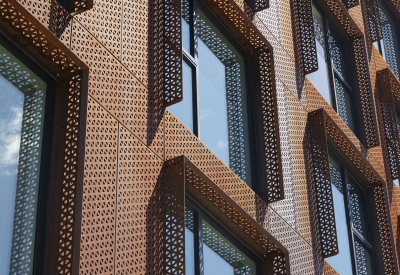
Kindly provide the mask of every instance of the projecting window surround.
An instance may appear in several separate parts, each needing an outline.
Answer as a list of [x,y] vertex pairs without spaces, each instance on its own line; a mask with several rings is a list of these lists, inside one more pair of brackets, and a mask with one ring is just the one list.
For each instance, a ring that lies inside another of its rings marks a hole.
[[22,273],[31,274],[38,271],[42,255],[44,232],[46,190],[48,189],[48,180],[46,171],[49,165],[49,152],[48,147],[51,143],[49,134],[52,130],[50,126],[52,121],[51,115],[54,102],[54,79],[49,75],[6,38],[0,35],[0,99],[2,103],[0,107],[0,153],[2,157],[0,163],[0,206],[2,210],[0,229],[0,251],[0,274]]
[[336,229],[338,241],[338,246],[339,254],[325,259],[341,274],[361,274],[370,275],[374,274],[372,258],[373,253],[369,227],[368,214],[368,206],[366,196],[366,192],[351,173],[338,159],[333,152],[329,152],[329,158],[330,174],[332,186],[332,192],[334,208]]
[[345,44],[339,34],[328,19],[319,9],[314,2],[312,8],[318,63],[318,70],[308,75],[309,79],[325,99],[336,111],[343,120],[352,131],[356,132],[354,111],[353,94],[350,73],[347,62],[348,61]]
[[380,22],[381,22],[383,39],[380,40],[374,43],[374,45],[378,50],[396,76],[400,79],[400,34],[399,36],[400,29],[399,25],[400,20],[396,18],[394,14],[384,1],[380,0],[378,2]]
[[274,201],[283,198],[280,157],[279,143],[279,129],[277,121],[277,107],[272,52],[272,47],[234,1],[226,0],[216,6],[216,0],[190,1],[184,0],[182,4],[182,51],[183,93],[178,93],[175,99],[171,98],[172,92],[166,91],[166,106],[180,102],[174,106],[168,108],[188,128],[221,160],[235,172],[240,178],[257,191],[265,201]]
[[202,274],[207,275],[220,274],[229,275],[242,274],[251,275],[264,274],[262,260],[256,256],[213,219],[197,206],[187,198],[185,209],[185,274],[189,275]]
[[[173,113],[212,151],[244,181],[252,187],[252,175],[251,146],[250,125],[249,121],[251,114],[248,110],[248,100],[245,74],[246,74],[245,58],[229,40],[229,36],[223,34],[206,13],[205,5],[196,5],[188,0],[182,0],[182,7],[182,39],[184,52],[183,67],[183,89],[185,97],[183,101],[170,107],[169,110]],[[196,26],[192,31],[191,26]],[[192,19],[190,14],[194,14]]]

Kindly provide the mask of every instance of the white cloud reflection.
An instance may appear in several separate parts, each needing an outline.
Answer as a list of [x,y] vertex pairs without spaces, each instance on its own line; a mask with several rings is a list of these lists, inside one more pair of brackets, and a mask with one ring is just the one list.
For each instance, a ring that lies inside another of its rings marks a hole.
[[1,154],[0,163],[0,170],[3,174],[8,175],[13,175],[17,173],[16,165],[19,160],[20,138],[22,119],[23,109],[11,106],[6,113],[8,114],[7,118],[0,118],[0,150]]

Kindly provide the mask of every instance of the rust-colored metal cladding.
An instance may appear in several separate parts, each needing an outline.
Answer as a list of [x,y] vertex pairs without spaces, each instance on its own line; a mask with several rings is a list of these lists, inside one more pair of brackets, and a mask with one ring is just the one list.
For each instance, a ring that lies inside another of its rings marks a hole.
[[164,76],[164,83],[163,87],[164,91],[164,106],[168,106],[181,101],[183,99],[182,86],[182,35],[181,31],[182,9],[182,0],[163,0],[163,37],[164,43],[163,47],[164,71],[163,78]]
[[[16,1],[10,0],[1,0],[0,5],[0,12],[2,19],[0,23],[0,30],[17,45],[25,50],[28,55],[50,73],[57,81],[56,110],[55,116],[54,143],[53,148],[62,148],[57,156],[52,158],[52,171],[49,176],[55,184],[50,187],[52,196],[49,200],[51,208],[47,214],[49,227],[47,234],[47,243],[45,247],[46,255],[44,270],[49,274],[70,274],[74,268],[77,268],[77,260],[79,256],[79,249],[81,198],[83,171],[83,153],[85,139],[87,91],[88,67],[82,62],[46,28]],[[17,273],[25,272],[24,261],[16,254],[12,254],[10,271]],[[18,231],[18,221],[16,221],[13,238],[22,244],[24,237],[34,232]],[[16,197],[16,206],[27,203],[24,196]],[[25,221],[19,221],[22,227]],[[19,244],[15,242],[13,250]]]
[[314,28],[314,23],[312,13],[312,1],[306,0],[302,0],[298,1],[293,1],[293,9],[295,24],[296,38],[296,42],[299,48],[301,49],[298,54],[301,60],[304,71],[307,74],[314,72],[318,70],[318,66],[316,44]]
[[279,130],[278,121],[275,77],[272,48],[270,44],[245,14],[233,0],[216,1],[214,0],[205,0],[211,10],[224,24],[245,49],[251,54],[252,68],[254,73],[253,78],[254,88],[254,97],[256,100],[257,128],[262,130],[257,138],[261,148],[266,152],[258,157],[260,167],[263,181],[260,185],[260,195],[267,201],[275,201],[283,198],[283,185],[281,173]]
[[368,161],[346,136],[329,116],[323,108],[309,113],[308,119],[309,125],[310,147],[310,153],[312,157],[313,175],[319,217],[320,235],[323,255],[327,257],[337,254],[338,250],[333,208],[333,202],[331,182],[329,168],[328,151],[328,147],[335,151],[340,151],[340,155],[346,156],[345,161],[349,167],[355,167],[352,171],[365,185],[369,190],[370,196],[369,200],[374,206],[371,211],[370,215],[371,221],[376,221],[377,227],[373,229],[375,232],[374,236],[377,244],[376,249],[380,250],[379,256],[376,260],[381,268],[385,270],[385,274],[396,274],[395,262],[393,254],[394,250],[393,241],[390,228],[388,214],[387,199],[382,185],[385,181],[375,170]]
[[400,83],[399,81],[389,68],[382,70],[377,72],[377,78],[378,92],[380,96],[381,109],[383,120],[385,136],[385,143],[388,157],[389,161],[389,165],[392,179],[397,179],[400,177],[399,173],[400,165],[400,150],[399,131],[396,119],[396,113],[394,99],[395,97],[398,101],[400,98]]
[[[163,274],[184,274],[184,269],[185,241],[184,237],[185,219],[184,215],[185,201],[185,194],[191,198],[234,234],[239,239],[246,243],[257,255],[263,259],[268,270],[272,271],[276,274],[286,274],[285,254],[286,249],[251,216],[205,175],[192,163],[186,157],[180,156],[165,162],[163,172],[163,179],[165,202],[165,234],[164,238],[165,242],[165,256],[167,264]],[[266,214],[268,206],[259,198],[255,197],[256,203],[259,209],[256,211]]]
[[364,21],[368,22],[367,27],[368,25],[368,36],[372,43],[373,42],[377,41],[383,38],[382,27],[380,20],[380,16],[378,3],[377,0],[367,0],[362,2],[362,6],[365,16],[363,17]]
[[[242,95],[236,94],[227,101],[228,134],[234,149],[241,137],[240,127],[249,127],[250,138],[257,144],[251,148],[252,174],[258,180],[255,191],[240,178],[244,154],[231,154],[227,166],[194,134],[165,107],[182,102],[169,108],[181,107],[187,98],[183,76],[184,64],[192,66],[192,83],[199,82],[197,59],[190,59],[183,49],[187,27],[182,19],[182,4],[191,5],[192,1],[170,0],[0,0],[0,39],[7,38],[54,78],[57,86],[53,136],[49,174],[51,181],[46,209],[46,239],[36,239],[45,249],[33,266],[44,270],[44,274],[185,274],[188,233],[186,228],[185,204],[199,210],[196,215],[210,216],[237,241],[237,247],[263,260],[264,274],[340,274],[324,258],[340,253],[336,228],[332,182],[336,176],[330,172],[329,153],[333,153],[363,191],[369,234],[363,243],[373,259],[373,274],[399,274],[400,236],[400,190],[392,180],[400,176],[400,139],[396,123],[395,110],[400,101],[400,83],[372,42],[382,39],[383,35],[377,0],[315,0],[329,23],[343,39],[349,79],[340,79],[351,93],[355,126],[354,133],[318,90],[307,79],[306,74],[319,71],[311,0],[193,0],[215,26],[244,57],[248,113],[252,113],[253,121],[233,120],[245,111],[234,104]],[[10,273],[22,274],[29,263],[18,254],[31,231],[23,229],[24,219],[20,218],[14,221]],[[24,81],[18,68],[0,59],[0,74],[16,87],[27,90],[34,89]],[[203,42],[213,53],[217,64],[226,51],[216,36]],[[349,247],[354,256],[353,266],[358,272],[368,265],[353,242]],[[400,16],[400,2],[396,0],[380,0],[388,6],[398,23]],[[40,110],[32,108],[22,116],[23,134],[36,132],[24,126]],[[17,194],[29,193],[33,181],[17,176],[24,185],[18,186]],[[25,195],[16,195],[14,212],[24,211]],[[39,149],[30,151],[21,145],[20,164],[28,156],[39,155]],[[30,210],[23,213],[33,221],[37,212]],[[226,256],[226,260],[231,266],[241,264]],[[30,166],[21,166],[21,173],[29,173]],[[27,96],[23,106],[31,106],[32,99]],[[200,29],[192,25],[188,30],[195,33]],[[198,129],[204,115],[199,112]],[[228,71],[228,78],[238,77]],[[354,224],[348,222],[349,230],[353,230]],[[215,98],[199,98],[210,102]],[[354,230],[354,239],[361,238]],[[0,132],[0,150],[3,137]]]
[[330,265],[325,260],[324,265],[324,274],[327,275],[341,275]]
[[60,4],[69,14],[74,15],[81,13],[92,8],[93,6],[93,0],[57,0]]
[[359,0],[343,0],[343,2],[346,6],[348,9],[356,6],[359,5]]
[[[360,108],[355,108],[355,114],[358,118],[360,124],[358,132],[363,134],[358,136],[367,148],[375,147],[379,145],[379,141],[376,122],[369,71],[369,66],[364,41],[364,37],[362,32],[350,15],[341,0],[328,0],[320,3],[330,20],[335,23],[335,26],[347,40],[349,64],[352,72],[354,72],[352,75],[354,91],[354,96],[355,104]],[[310,31],[300,31],[300,42],[302,46],[302,56],[307,56],[311,52],[316,51],[316,49],[309,50],[316,45],[307,37],[311,35]],[[303,14],[297,14],[305,19],[308,23],[307,27],[311,24],[310,19],[312,20],[312,14],[311,7],[308,7]],[[309,61],[304,64],[312,64]]]
[[251,9],[255,12],[261,11],[268,8],[269,6],[269,0],[246,0],[246,1]]
[[331,181],[328,156],[328,150],[325,120],[323,115],[324,111],[320,109],[309,114],[308,122],[309,136],[310,154],[312,158],[313,178],[315,187],[316,201],[319,219],[319,227],[321,251],[324,257],[328,257],[333,256],[339,253],[336,229]]
[[379,238],[377,248],[377,253],[382,253],[380,259],[384,264],[380,263],[384,267],[379,266],[383,270],[382,274],[399,274],[398,266],[398,262],[395,256],[395,249],[388,210],[387,206],[386,193],[385,186],[378,186],[373,189],[374,202],[374,206],[376,210],[377,224],[379,232]]

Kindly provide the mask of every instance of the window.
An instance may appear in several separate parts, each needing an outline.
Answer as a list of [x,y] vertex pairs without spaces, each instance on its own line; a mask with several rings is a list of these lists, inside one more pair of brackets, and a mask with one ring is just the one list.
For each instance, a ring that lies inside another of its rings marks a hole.
[[400,79],[400,62],[399,37],[398,32],[400,31],[396,27],[398,23],[394,20],[394,16],[388,7],[382,1],[378,1],[379,7],[380,20],[382,25],[383,39],[374,43],[375,47],[378,49],[382,56],[386,61],[391,69],[395,74]]
[[[44,188],[42,170],[46,160],[44,144],[49,145],[45,133],[49,122],[45,114],[49,111],[45,108],[47,102],[53,97],[47,93],[51,84],[46,74],[34,64],[26,65],[20,58],[25,59],[21,52],[2,38],[0,45],[0,154],[0,210],[0,274],[16,274],[22,272],[19,268],[23,268],[24,274],[32,274],[36,256],[34,251],[39,251],[41,243],[37,243],[37,238],[43,233],[36,227],[41,225],[41,213],[39,209],[43,203],[42,193]],[[18,270],[14,269],[18,265]]]
[[[185,274],[190,275],[200,274],[209,275],[220,274],[229,275],[240,274],[251,275],[262,274],[262,268],[261,259],[258,258],[249,251],[213,220],[200,209],[192,204],[185,206]],[[199,271],[203,269],[203,274]]]
[[315,72],[308,75],[309,79],[330,105],[336,110],[339,115],[352,131],[355,132],[354,117],[352,109],[353,104],[352,89],[350,78],[350,74],[346,60],[347,60],[345,44],[328,19],[324,14],[320,12],[316,5],[313,5],[312,10],[316,40],[317,56],[319,69]]
[[182,42],[184,55],[183,62],[183,84],[184,96],[183,101],[170,107],[168,109],[212,151],[244,181],[252,187],[252,172],[251,155],[252,147],[250,125],[249,121],[253,121],[252,112],[250,105],[251,97],[247,94],[249,84],[246,80],[248,55],[232,37],[201,1],[182,0]]
[[373,274],[372,261],[372,246],[370,240],[370,236],[368,224],[366,197],[366,193],[358,182],[344,166],[331,153],[329,158],[335,218],[339,250],[339,254],[335,256],[326,259],[340,274],[350,274],[352,269],[354,274]]

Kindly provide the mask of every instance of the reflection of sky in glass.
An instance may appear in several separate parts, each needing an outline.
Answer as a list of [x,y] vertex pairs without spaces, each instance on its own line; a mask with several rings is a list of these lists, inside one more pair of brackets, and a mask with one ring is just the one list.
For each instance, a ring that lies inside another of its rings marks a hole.
[[192,87],[192,69],[187,63],[183,61],[183,100],[180,102],[175,104],[168,107],[168,110],[172,112],[189,130],[193,132],[193,99],[192,94],[193,96]]
[[203,242],[204,270],[204,275],[214,275],[216,274],[231,275],[237,274],[256,275],[256,263],[235,246],[222,234],[209,224],[206,220],[202,221]]
[[340,274],[352,274],[352,267],[350,253],[350,248],[348,230],[345,207],[344,197],[342,193],[343,191],[343,179],[341,174],[341,170],[340,166],[337,162],[330,158],[330,169],[332,184],[332,189],[334,206],[334,210],[339,250],[339,254],[335,256],[330,257],[326,259]]
[[[39,176],[41,157],[41,144],[44,119],[44,108],[46,84],[16,57],[0,44],[0,94],[0,207],[0,274],[16,273],[10,269],[10,258],[13,257],[13,262],[23,261],[26,274],[32,274],[33,254],[35,240],[37,199],[39,183]],[[14,226],[18,229],[14,232],[14,237],[18,239],[18,245],[12,242]],[[25,150],[21,154],[20,150]],[[14,214],[18,210],[18,215]]]
[[189,16],[190,12],[189,8],[189,4],[188,0],[183,0],[182,3],[182,46],[189,54],[190,52],[190,40],[191,42],[190,33]]
[[0,100],[1,104],[0,109],[0,180],[0,231],[0,274],[8,274],[11,246],[13,221],[14,217],[14,206],[18,166],[21,130],[21,123],[22,119],[24,95],[4,78],[0,76]]
[[204,261],[204,275],[212,275],[219,274],[230,275],[234,275],[234,268],[216,253],[210,248],[206,245],[203,245]]
[[318,68],[319,68],[316,72],[312,73],[307,76],[308,78],[321,94],[330,105],[331,103],[330,86],[329,81],[328,66],[327,62],[325,44],[324,31],[323,20],[321,14],[316,10],[313,5],[313,10],[314,24],[316,39],[317,56],[318,62]]
[[333,196],[336,227],[339,249],[339,254],[335,256],[330,257],[326,259],[340,274],[352,274],[352,266],[351,262],[348,230],[346,218],[345,208],[344,201],[344,197],[334,185],[332,185]]
[[195,274],[194,267],[195,269],[194,252],[194,235],[192,231],[187,228],[185,228],[185,274],[188,275],[193,275]]
[[198,48],[199,61],[198,72],[199,79],[198,84],[198,95],[199,117],[199,137],[204,143],[208,147],[225,163],[229,166],[229,157],[227,119],[226,84],[225,83],[225,67],[222,63],[203,42],[203,41],[199,39]]

